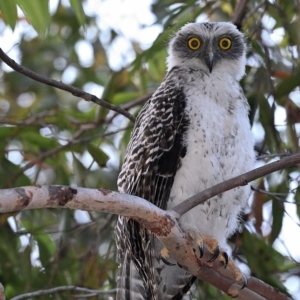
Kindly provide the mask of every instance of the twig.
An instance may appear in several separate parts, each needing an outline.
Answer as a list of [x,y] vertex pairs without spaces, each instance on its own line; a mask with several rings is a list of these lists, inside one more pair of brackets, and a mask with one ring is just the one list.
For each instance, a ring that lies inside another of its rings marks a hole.
[[87,101],[91,101],[99,105],[123,115],[133,122],[135,122],[135,118],[127,111],[118,106],[112,104],[86,92],[78,88],[68,85],[56,80],[47,78],[40,75],[18,64],[3,52],[3,51],[0,47],[0,58],[9,66],[16,71],[26,76],[31,78],[36,81],[43,83],[47,85],[52,86],[65,91],[69,92],[73,95],[81,98]]
[[11,298],[11,300],[18,300],[25,299],[33,297],[35,297],[43,295],[51,294],[63,291],[85,292],[91,293],[95,295],[99,295],[116,293],[116,289],[106,290],[93,290],[91,289],[74,286],[60,286],[54,288],[36,291],[34,292],[24,294]]

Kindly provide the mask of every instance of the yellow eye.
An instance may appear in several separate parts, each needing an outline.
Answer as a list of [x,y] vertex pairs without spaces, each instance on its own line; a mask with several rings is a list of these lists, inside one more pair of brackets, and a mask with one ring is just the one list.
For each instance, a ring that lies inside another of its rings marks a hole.
[[196,37],[193,37],[189,39],[188,42],[188,46],[190,49],[195,51],[196,50],[200,48],[201,44],[201,43],[200,39]]
[[225,38],[220,39],[219,43],[219,47],[223,50],[225,50],[225,51],[230,49],[232,44],[231,40],[230,39],[225,37]]

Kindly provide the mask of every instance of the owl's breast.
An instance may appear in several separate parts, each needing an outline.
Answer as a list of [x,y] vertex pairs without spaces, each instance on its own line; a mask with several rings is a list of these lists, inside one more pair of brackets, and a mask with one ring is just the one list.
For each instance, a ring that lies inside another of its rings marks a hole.
[[[176,174],[171,192],[168,208],[172,207],[207,188],[248,171],[253,168],[254,157],[253,144],[253,139],[248,118],[248,108],[246,100],[237,83],[227,79],[223,81],[218,78],[213,78],[203,75],[201,80],[190,81],[185,87],[186,101],[186,111],[189,121],[189,127],[184,137],[183,142],[186,146],[187,151]],[[186,214],[186,221],[196,223],[202,219],[199,230],[214,235],[214,226],[222,226],[229,229],[225,232],[226,237],[233,232],[236,226],[237,215],[246,204],[250,192],[249,187],[243,187],[225,193],[220,197],[216,197],[195,208]],[[210,224],[210,220],[214,220],[214,225]],[[236,220],[231,222],[227,218]]]

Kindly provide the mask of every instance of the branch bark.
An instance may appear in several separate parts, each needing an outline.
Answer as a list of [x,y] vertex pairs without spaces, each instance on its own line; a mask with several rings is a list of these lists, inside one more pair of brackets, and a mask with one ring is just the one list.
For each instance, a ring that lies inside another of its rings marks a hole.
[[118,106],[112,104],[82,90],[78,88],[68,85],[56,80],[47,78],[28,69],[22,66],[17,63],[4,53],[4,52],[0,47],[0,58],[9,66],[16,71],[34,80],[59,89],[69,92],[74,96],[79,97],[87,101],[91,101],[99,105],[123,115],[133,122],[135,122],[135,118],[129,112]]

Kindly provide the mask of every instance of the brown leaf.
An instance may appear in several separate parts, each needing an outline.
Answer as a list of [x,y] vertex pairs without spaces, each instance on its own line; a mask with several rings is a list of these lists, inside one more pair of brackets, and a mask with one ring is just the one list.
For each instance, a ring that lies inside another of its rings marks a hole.
[[300,109],[291,99],[287,98],[285,106],[287,111],[288,118],[292,123],[292,124],[296,123],[300,123]]
[[[255,191],[252,205],[251,209],[254,219],[255,217],[255,222],[254,226],[258,234],[262,235],[262,231],[261,228],[263,220],[263,204],[265,203],[266,199],[266,194],[256,191]],[[264,190],[265,190],[264,182],[265,181],[261,180],[257,188],[257,189]]]

